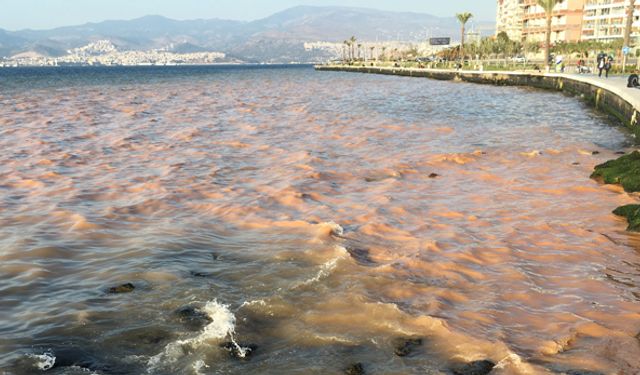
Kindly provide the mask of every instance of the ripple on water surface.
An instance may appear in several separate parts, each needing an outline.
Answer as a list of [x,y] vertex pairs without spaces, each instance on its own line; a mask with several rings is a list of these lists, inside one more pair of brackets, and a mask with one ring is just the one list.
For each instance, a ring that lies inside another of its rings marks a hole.
[[53,374],[214,373],[451,373],[492,368],[498,374],[582,371],[630,374],[640,368],[638,286],[640,275],[637,238],[624,232],[625,224],[610,214],[611,208],[633,201],[617,188],[601,186],[588,178],[592,168],[630,146],[630,137],[574,98],[540,91],[392,77],[313,72],[311,68],[194,68],[13,70],[0,72],[0,362],[0,369],[21,375],[44,370]]

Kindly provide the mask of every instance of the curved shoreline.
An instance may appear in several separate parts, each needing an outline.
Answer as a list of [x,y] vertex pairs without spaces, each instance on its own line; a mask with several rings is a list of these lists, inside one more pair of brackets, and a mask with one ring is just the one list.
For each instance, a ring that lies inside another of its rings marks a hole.
[[597,109],[614,116],[633,132],[636,138],[640,138],[640,90],[627,87],[611,80],[599,79],[592,76],[581,76],[566,74],[549,74],[529,72],[475,71],[457,71],[438,69],[425,69],[390,67],[379,67],[332,65],[318,65],[314,68],[319,71],[333,71],[418,77],[442,80],[506,86],[525,86],[569,93],[580,97]]

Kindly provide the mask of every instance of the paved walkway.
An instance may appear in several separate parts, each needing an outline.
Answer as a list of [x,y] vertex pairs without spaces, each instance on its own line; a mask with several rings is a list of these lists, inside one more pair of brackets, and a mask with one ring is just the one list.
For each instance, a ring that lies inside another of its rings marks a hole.
[[559,74],[549,73],[548,76],[560,76],[595,85],[618,95],[631,104],[638,110],[640,111],[640,88],[627,88],[627,82],[628,76],[612,76],[608,78],[599,77],[595,74]]
[[[612,92],[616,94],[634,106],[634,108],[640,112],[640,88],[628,88],[627,83],[628,75],[622,76],[611,76],[608,78],[600,77],[596,74],[559,73],[539,73],[536,71],[490,71],[460,70],[459,73],[473,73],[477,74],[490,73],[504,74],[521,75],[542,75],[554,77],[563,77],[591,84]],[[426,69],[434,71],[451,72],[451,70],[435,69]]]
[[[627,83],[628,75],[622,76],[612,76],[608,78],[600,77],[596,74],[559,73],[539,73],[536,71],[487,71],[465,70],[460,70],[459,73],[472,73],[479,74],[494,73],[501,74],[524,75],[542,75],[554,77],[563,77],[591,84],[612,92],[618,95],[628,102],[633,105],[636,110],[640,111],[640,88],[628,88]],[[425,69],[433,71],[451,72],[451,70],[437,69]]]
[[[595,74],[559,73],[541,73],[537,71],[487,71],[467,70],[435,69],[404,68],[398,67],[376,67],[374,68],[389,71],[409,71],[422,72],[426,71],[433,72],[450,73],[457,72],[463,74],[475,74],[479,75],[492,74],[517,75],[537,75],[553,77],[562,77],[587,83],[609,91],[619,96],[630,104],[640,113],[640,88],[628,88],[627,83],[628,75],[622,76],[612,76],[608,78],[600,77]],[[359,69],[362,67],[354,66],[335,66],[347,70],[351,68],[355,69]]]

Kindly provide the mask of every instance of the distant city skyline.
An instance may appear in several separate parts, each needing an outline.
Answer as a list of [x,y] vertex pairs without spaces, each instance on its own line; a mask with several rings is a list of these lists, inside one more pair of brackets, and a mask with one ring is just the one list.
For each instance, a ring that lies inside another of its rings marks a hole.
[[433,0],[376,0],[375,2],[363,0],[325,0],[321,1],[289,0],[271,0],[267,1],[247,0],[90,0],[0,0],[2,7],[0,14],[0,28],[5,30],[44,29],[110,20],[125,20],[150,15],[159,15],[176,19],[206,19],[215,18],[248,21],[263,18],[288,8],[300,5],[327,6],[341,6],[371,8],[392,11],[426,13],[443,17],[452,16],[456,13],[468,11],[474,14],[477,20],[489,21],[494,20],[496,11],[495,0],[451,0],[444,2]]

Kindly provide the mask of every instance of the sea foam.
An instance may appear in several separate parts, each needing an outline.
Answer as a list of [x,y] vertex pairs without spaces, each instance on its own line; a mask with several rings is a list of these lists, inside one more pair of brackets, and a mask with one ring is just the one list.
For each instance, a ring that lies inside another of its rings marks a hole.
[[[174,363],[180,359],[190,355],[211,341],[219,341],[228,337],[233,345],[235,345],[240,357],[246,356],[248,349],[244,348],[237,344],[234,338],[236,319],[235,315],[229,310],[229,306],[220,303],[215,300],[206,303],[202,310],[212,320],[197,336],[186,339],[177,340],[168,344],[162,352],[150,358],[147,364],[148,368],[148,373],[154,373],[166,366]],[[197,373],[203,368],[207,367],[205,362],[201,359],[197,359],[194,363],[194,369]]]
[[29,355],[29,357],[35,360],[35,367],[42,371],[46,371],[51,369],[55,365],[56,357],[52,353],[48,352],[41,355],[37,355],[33,354]]
[[320,266],[320,268],[315,276],[300,283],[294,284],[293,289],[301,286],[305,286],[319,281],[331,275],[331,274],[336,268],[340,260],[348,257],[348,253],[347,249],[342,246],[335,246],[334,248],[337,256],[331,259]]

